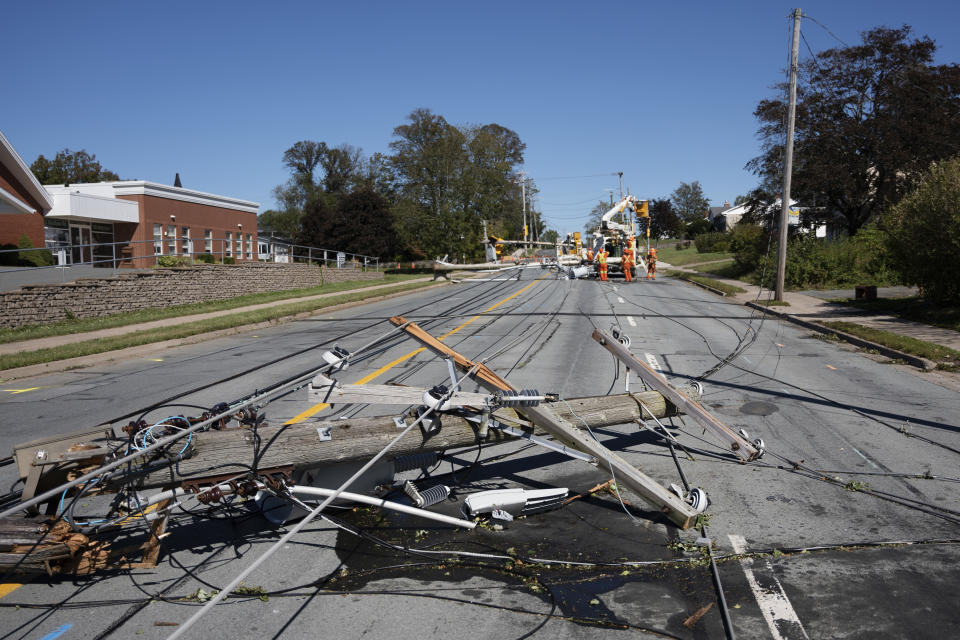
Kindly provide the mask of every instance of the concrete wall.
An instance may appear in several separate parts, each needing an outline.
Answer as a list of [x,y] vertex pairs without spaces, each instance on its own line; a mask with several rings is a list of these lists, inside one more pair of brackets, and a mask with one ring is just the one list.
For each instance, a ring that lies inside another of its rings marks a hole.
[[302,264],[242,263],[235,265],[204,265],[125,274],[114,277],[79,279],[74,283],[29,285],[17,290],[0,294],[0,327],[9,328],[32,324],[47,324],[73,317],[96,317],[148,308],[159,308],[201,301],[227,299],[250,293],[307,288],[328,283],[355,280],[381,280],[384,273],[349,269],[328,269]]

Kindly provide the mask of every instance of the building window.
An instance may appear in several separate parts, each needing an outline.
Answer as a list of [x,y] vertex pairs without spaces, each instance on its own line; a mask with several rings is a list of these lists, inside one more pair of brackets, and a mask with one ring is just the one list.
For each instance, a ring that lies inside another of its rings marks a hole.
[[113,245],[114,239],[114,227],[112,223],[101,223],[93,222],[91,225],[93,248],[93,258],[95,266],[102,267],[114,267],[116,260],[120,255],[120,245]]
[[167,239],[168,245],[168,253],[172,255],[177,253],[177,229],[176,225],[168,225]]
[[189,255],[192,251],[190,239],[190,228],[185,226],[181,228],[181,245],[182,251],[184,255]]
[[213,253],[213,233],[211,229],[206,229],[204,232],[204,249],[206,253]]
[[232,236],[232,232],[226,231],[225,251],[225,255],[228,257],[232,256],[232,243],[233,245]]
[[237,232],[236,237],[236,258],[243,258],[242,247],[242,233]]
[[162,224],[153,224],[153,231],[154,253],[156,255],[160,255],[163,253]]
[[248,260],[252,259],[252,234],[247,234],[246,237],[245,247],[246,251],[246,257]]

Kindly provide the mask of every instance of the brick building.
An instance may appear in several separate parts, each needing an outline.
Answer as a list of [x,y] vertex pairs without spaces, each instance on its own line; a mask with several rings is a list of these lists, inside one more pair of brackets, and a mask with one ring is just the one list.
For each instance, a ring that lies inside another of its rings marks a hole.
[[16,244],[25,233],[34,246],[54,249],[70,247],[63,258],[72,263],[90,263],[110,267],[116,259],[118,266],[146,267],[155,263],[158,255],[194,257],[200,254],[213,254],[218,262],[225,258],[241,261],[258,260],[257,215],[259,203],[184,188],[138,180],[62,185],[41,185],[4,136],[0,132],[0,244]]
[[[54,200],[54,206],[46,217],[48,247],[66,244],[75,245],[78,232],[81,243],[125,243],[116,253],[123,266],[148,266],[154,263],[153,255],[174,255],[186,257],[212,253],[218,261],[225,257],[240,261],[252,261],[258,258],[257,217],[258,203],[145,181],[116,181],[108,182],[45,187]],[[99,259],[109,258],[110,249],[99,248],[103,255]],[[65,235],[68,226],[71,235]]]
[[53,206],[52,200],[22,159],[16,152],[5,136],[0,131],[0,245],[6,244],[17,245],[22,235],[26,235],[35,247],[44,247],[44,216]]

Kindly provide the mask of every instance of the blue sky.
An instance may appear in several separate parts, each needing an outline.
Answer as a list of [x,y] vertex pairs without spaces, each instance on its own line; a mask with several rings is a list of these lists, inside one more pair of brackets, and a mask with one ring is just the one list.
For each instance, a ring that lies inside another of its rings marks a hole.
[[[581,229],[591,205],[618,187],[615,171],[624,172],[624,187],[643,198],[664,197],[683,181],[699,180],[714,205],[751,190],[757,180],[742,168],[758,151],[753,108],[783,76],[789,52],[791,4],[778,1],[736,2],[282,2],[278,2],[16,3],[6,6],[0,51],[6,63],[0,127],[28,164],[40,154],[50,157],[63,148],[85,149],[121,176],[170,184],[178,171],[185,187],[257,201],[263,210],[274,206],[271,189],[287,178],[280,156],[292,143],[304,139],[353,144],[368,153],[387,152],[393,129],[415,108],[427,107],[455,124],[497,123],[517,131],[526,144],[526,170],[540,185],[539,205],[551,226],[562,232]],[[938,62],[960,62],[960,2],[833,1],[801,3],[803,10],[848,44],[857,43],[861,31],[880,25],[910,25],[939,43]],[[814,52],[839,44],[816,23],[805,19],[802,30]]]

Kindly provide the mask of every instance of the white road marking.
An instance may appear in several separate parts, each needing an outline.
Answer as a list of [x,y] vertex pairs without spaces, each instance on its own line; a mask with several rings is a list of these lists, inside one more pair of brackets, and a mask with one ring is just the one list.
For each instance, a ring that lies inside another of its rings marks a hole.
[[654,355],[649,353],[644,354],[646,362],[656,371],[661,371],[659,363],[657,359]]
[[[752,570],[753,558],[742,558],[740,562],[750,587],[753,592],[770,631],[775,640],[787,640],[788,636],[783,635],[777,623],[787,623],[787,629],[797,629],[803,638],[809,638],[780,584],[767,560],[767,564],[770,571],[770,577],[775,585],[774,589],[765,589],[760,586]],[[740,554],[746,552],[746,539],[739,535],[729,534],[729,538],[735,553]]]
[[855,447],[851,447],[854,452],[867,462],[873,467],[879,471],[882,469],[869,458],[856,448]]
[[626,318],[631,327],[636,327],[637,325],[635,319],[631,316],[627,316]]
[[614,291],[618,291],[619,287],[615,285],[614,284],[613,289]]
[[622,304],[626,302],[625,301],[622,297],[618,297],[618,302]]

